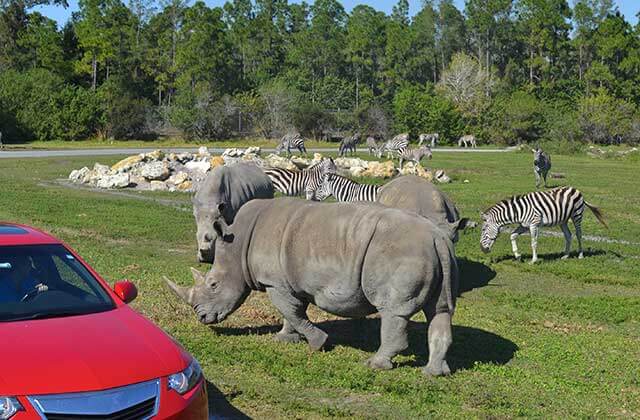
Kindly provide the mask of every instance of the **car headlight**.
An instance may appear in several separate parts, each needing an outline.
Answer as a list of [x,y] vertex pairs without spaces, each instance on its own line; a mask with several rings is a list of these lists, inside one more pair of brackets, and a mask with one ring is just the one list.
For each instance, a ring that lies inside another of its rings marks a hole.
[[15,397],[0,396],[0,419],[10,419],[16,412],[25,410],[20,403]]
[[168,387],[174,390],[180,394],[184,394],[195,387],[202,377],[202,371],[198,362],[194,358],[187,368],[180,372],[173,374],[168,377]]

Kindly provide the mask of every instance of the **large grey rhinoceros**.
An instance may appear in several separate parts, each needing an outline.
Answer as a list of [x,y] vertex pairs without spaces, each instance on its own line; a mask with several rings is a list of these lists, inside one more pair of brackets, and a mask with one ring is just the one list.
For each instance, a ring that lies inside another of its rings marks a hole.
[[458,231],[473,224],[466,218],[460,218],[459,213],[453,202],[441,191],[430,182],[418,176],[412,175],[405,175],[392,180],[380,188],[375,201],[386,206],[397,208],[416,213],[428,219],[441,229],[449,234],[450,239],[455,243],[458,239]]
[[312,350],[321,349],[328,335],[309,321],[305,313],[310,302],[329,313],[344,317],[361,317],[378,312],[381,317],[381,346],[375,355],[366,361],[369,367],[381,369],[392,369],[391,359],[408,346],[407,328],[410,317],[422,310],[429,321],[428,331],[429,361],[423,372],[432,375],[442,375],[451,372],[444,358],[452,339],[451,326],[458,286],[458,271],[454,247],[447,235],[428,220],[415,214],[370,203],[323,203],[283,198],[271,200],[254,200],[244,205],[237,213],[234,224],[229,227],[221,217],[214,224],[218,237],[215,262],[206,276],[192,268],[195,287],[181,287],[165,277],[172,290],[193,307],[201,322],[207,324],[221,322],[239,307],[253,290],[267,292],[272,302],[284,317],[282,330],[274,336],[280,341],[297,342],[304,336]]
[[[257,165],[246,163],[237,163],[227,166],[220,166],[215,168],[210,172],[193,198],[193,213],[197,224],[198,261],[203,262],[213,262],[217,235],[213,227],[213,223],[219,216],[223,217],[228,224],[232,223],[239,208],[250,200],[258,198],[274,198],[274,187],[269,177]],[[224,210],[221,214],[218,209],[220,203],[224,203]]]

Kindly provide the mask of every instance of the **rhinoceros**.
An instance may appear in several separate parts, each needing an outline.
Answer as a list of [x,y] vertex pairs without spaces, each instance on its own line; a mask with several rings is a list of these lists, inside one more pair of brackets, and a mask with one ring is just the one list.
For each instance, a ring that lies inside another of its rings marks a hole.
[[458,231],[475,225],[466,218],[460,218],[459,213],[454,204],[447,196],[430,182],[420,177],[413,175],[405,175],[390,181],[379,189],[376,201],[386,206],[397,208],[416,213],[430,220],[443,231],[448,232],[451,240],[455,243],[458,239]]
[[407,328],[410,317],[422,310],[429,321],[428,331],[429,361],[423,372],[432,376],[451,373],[444,357],[452,340],[451,326],[458,286],[458,271],[453,244],[445,233],[428,220],[415,214],[370,203],[323,203],[284,198],[271,200],[253,200],[240,208],[232,225],[219,218],[213,224],[218,236],[215,246],[216,258],[211,270],[205,275],[192,268],[195,286],[183,287],[164,277],[170,288],[180,297],[192,306],[202,323],[209,324],[223,321],[240,306],[252,291],[265,291],[284,318],[282,329],[274,336],[279,341],[296,342],[304,337],[313,351],[323,347],[328,337],[326,333],[309,321],[305,312],[311,303],[328,312],[342,317],[361,317],[378,312],[381,318],[381,344],[377,353],[365,362],[370,368],[392,369],[392,358],[408,346]]
[[[210,172],[193,198],[193,213],[197,224],[198,261],[203,262],[213,262],[217,235],[213,227],[213,221],[221,215],[228,224],[232,223],[239,208],[247,202],[256,198],[274,198],[274,187],[269,177],[257,166],[247,163],[237,163],[232,165],[216,167]],[[224,202],[224,211],[220,213],[217,206]]]

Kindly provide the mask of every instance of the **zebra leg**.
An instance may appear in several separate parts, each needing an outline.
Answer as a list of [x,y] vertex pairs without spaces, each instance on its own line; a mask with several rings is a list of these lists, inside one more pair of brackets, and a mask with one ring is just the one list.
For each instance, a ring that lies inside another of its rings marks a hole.
[[267,292],[273,304],[282,314],[285,319],[291,327],[306,338],[309,346],[312,350],[318,350],[322,348],[328,337],[326,333],[311,323],[307,317],[306,310],[308,303],[301,301],[287,292],[281,292],[270,286]]
[[579,260],[584,258],[582,244],[581,220],[575,220],[574,218],[574,223],[576,238],[577,236],[578,246],[578,252],[579,252],[578,256]]
[[544,172],[543,176],[544,178],[544,186],[545,188],[549,187],[547,185],[547,178],[548,172]]
[[565,250],[564,255],[560,258],[563,259],[568,259],[570,255],[570,252],[572,236],[567,224],[568,223],[564,223],[560,225],[565,238]]
[[532,261],[531,259],[530,264],[534,264],[538,261],[537,252],[537,244],[539,228],[537,225],[533,224],[529,227],[531,237],[532,257]]
[[451,314],[447,312],[432,314],[428,313],[434,311],[424,311],[428,324],[428,340],[429,360],[427,365],[423,368],[423,372],[427,375],[436,376],[446,375],[450,374],[450,369],[445,359],[448,349],[452,342],[451,318]]
[[369,368],[387,370],[393,367],[391,359],[408,347],[408,332],[407,334],[408,319],[388,312],[381,312],[381,345],[375,355],[365,361],[365,363]]
[[[297,343],[301,341],[302,337],[293,327],[290,322],[286,319],[284,319],[282,329],[278,333],[274,335],[274,339],[277,341],[291,343]],[[305,310],[306,313],[306,307]]]
[[303,144],[300,149],[301,152],[305,154],[303,155],[306,157],[308,157],[307,151],[305,146]]
[[527,229],[521,225],[516,228],[515,228],[510,237],[513,251],[515,259],[519,260],[521,259],[521,255],[518,250],[517,244],[517,240],[518,236],[526,232]]
[[399,168],[401,169],[403,168],[403,164],[404,160],[401,156],[399,159]]

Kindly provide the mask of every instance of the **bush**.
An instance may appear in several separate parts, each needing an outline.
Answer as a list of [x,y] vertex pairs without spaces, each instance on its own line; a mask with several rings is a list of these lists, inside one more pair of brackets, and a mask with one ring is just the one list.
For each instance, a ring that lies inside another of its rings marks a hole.
[[327,112],[321,107],[316,104],[305,102],[295,107],[292,114],[294,124],[298,131],[304,136],[309,136],[315,139],[320,138],[323,132],[332,128],[335,124],[335,120],[334,116]]
[[604,90],[598,90],[596,94],[591,96],[585,97],[579,102],[578,109],[578,122],[582,137],[584,141],[603,144],[618,144],[624,142],[634,143],[638,141],[638,132],[637,128],[638,120],[638,112],[634,105],[624,100],[615,98],[611,96]]
[[533,142],[538,141],[543,133],[543,118],[540,111],[541,107],[540,102],[532,95],[528,93],[520,91],[516,91],[509,95],[497,98],[494,102],[489,113],[490,118],[488,120],[489,132],[487,137],[498,143],[510,145]]
[[125,83],[116,78],[112,78],[100,87],[98,91],[98,96],[100,97],[102,109],[102,116],[100,133],[101,137],[107,138],[126,139],[141,138],[145,136],[147,129],[147,118],[150,105],[147,100],[135,98],[127,88]]

